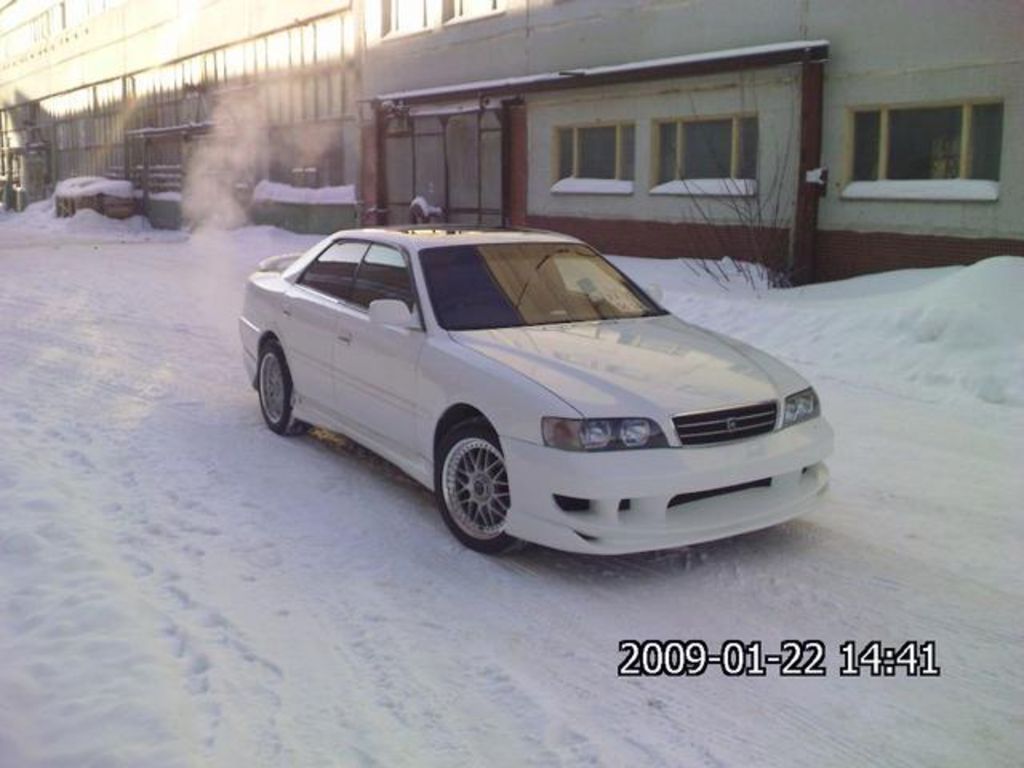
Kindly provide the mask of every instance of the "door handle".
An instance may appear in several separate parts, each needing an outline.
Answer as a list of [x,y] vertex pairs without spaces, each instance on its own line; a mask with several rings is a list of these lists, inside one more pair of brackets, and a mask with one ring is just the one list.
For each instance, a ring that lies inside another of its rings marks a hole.
[[352,338],[351,334],[346,332],[339,332],[337,335],[337,339],[341,342],[347,344],[351,342]]

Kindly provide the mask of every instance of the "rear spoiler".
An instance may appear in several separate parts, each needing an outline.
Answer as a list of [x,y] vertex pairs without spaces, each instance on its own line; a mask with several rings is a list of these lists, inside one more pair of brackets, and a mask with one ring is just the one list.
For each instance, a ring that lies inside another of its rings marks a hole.
[[274,272],[281,273],[286,269],[303,254],[300,252],[273,256],[260,261],[257,267],[258,271],[265,272]]

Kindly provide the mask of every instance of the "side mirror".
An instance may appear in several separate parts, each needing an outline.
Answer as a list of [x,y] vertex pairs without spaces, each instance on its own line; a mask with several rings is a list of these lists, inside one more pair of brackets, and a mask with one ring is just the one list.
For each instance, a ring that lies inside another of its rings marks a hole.
[[651,284],[646,287],[646,292],[650,298],[660,305],[662,303],[664,296],[661,286],[657,284]]
[[395,299],[378,299],[371,302],[368,309],[371,323],[402,328],[412,328],[417,327],[418,323],[414,314],[403,301]]

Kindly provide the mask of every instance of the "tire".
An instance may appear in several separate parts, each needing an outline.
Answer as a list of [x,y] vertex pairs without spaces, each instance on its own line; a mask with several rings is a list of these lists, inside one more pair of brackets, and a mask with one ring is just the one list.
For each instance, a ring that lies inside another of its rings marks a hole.
[[452,534],[465,546],[482,554],[497,555],[518,549],[522,542],[504,532],[510,501],[507,473],[499,441],[493,429],[485,421],[473,420],[458,424],[441,438],[435,463],[435,496],[443,519]]
[[282,348],[276,340],[271,339],[261,346],[257,371],[257,388],[262,416],[267,426],[275,433],[288,436],[301,434],[309,429],[309,425],[293,418],[292,398],[293,392],[292,380]]

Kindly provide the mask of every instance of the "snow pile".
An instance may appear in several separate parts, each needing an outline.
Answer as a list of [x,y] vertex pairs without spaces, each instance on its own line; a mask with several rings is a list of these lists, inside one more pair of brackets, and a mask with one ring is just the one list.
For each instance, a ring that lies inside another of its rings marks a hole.
[[[650,260],[620,259],[620,265],[643,283],[662,281],[666,307],[684,319],[741,339],[794,363],[825,368],[851,382],[881,388],[902,394],[924,394],[933,399],[970,395],[990,403],[1024,406],[1024,304],[1018,295],[1024,282],[1024,258],[1005,256],[984,260],[971,266],[899,271],[792,289],[754,288],[739,275],[725,282],[690,262],[667,263]],[[760,294],[761,301],[750,302],[750,293]]]
[[297,187],[262,179],[254,188],[253,197],[253,203],[270,202],[313,205],[351,205],[356,203],[355,187],[351,185],[311,188]]
[[995,201],[999,199],[1000,186],[999,182],[983,180],[955,179],[942,179],[940,180],[892,180],[852,182],[843,189],[842,194],[843,199],[872,200],[952,200],[975,201]]
[[78,198],[95,196],[101,194],[118,197],[127,198],[133,198],[133,186],[131,182],[126,180],[113,180],[102,177],[87,176],[70,178],[58,182],[55,193],[57,197],[70,198]]
[[0,216],[5,238],[15,237],[25,242],[30,242],[43,238],[51,242],[57,239],[74,241],[119,242],[141,242],[154,240],[166,242],[180,241],[188,237],[184,233],[171,230],[154,230],[146,217],[136,215],[125,219],[111,219],[91,209],[78,209],[72,217],[56,217],[54,198],[30,204],[22,213],[6,212]]
[[551,193],[562,194],[607,194],[611,195],[628,194],[633,193],[634,185],[632,181],[624,180],[569,177],[557,181],[551,188]]
[[[863,365],[865,351],[899,332],[887,354],[912,358],[931,344],[950,350],[966,336],[999,347],[998,325],[1021,326],[1009,296],[1021,260],[994,260],[973,267],[902,272],[784,292],[747,282],[742,264],[720,263],[727,281],[675,260],[626,260],[623,265],[640,283],[661,282],[680,314],[772,347],[809,370],[838,436],[830,491],[812,516],[768,531],[688,549],[601,559],[535,548],[498,560],[467,552],[447,533],[430,494],[370,453],[322,430],[287,441],[267,431],[241,364],[237,320],[247,273],[267,256],[306,249],[320,239],[266,227],[197,231],[181,243],[99,243],[58,229],[27,239],[33,217],[0,214],[0,260],[11,277],[0,286],[0,749],[0,768],[275,766],[727,766],[1019,766],[1024,712],[1024,651],[1019,641],[1024,588],[1018,459],[1024,449],[1024,411],[965,399],[954,408],[929,403],[925,385],[908,383],[908,398],[846,382],[853,370],[883,382],[883,368]],[[792,681],[773,670],[763,677],[616,678],[617,641],[625,637],[759,640],[776,653],[785,638],[821,638],[828,644],[827,677]],[[942,677],[839,677],[838,644],[934,639]],[[950,304],[948,317],[927,314]]]
[[658,185],[649,190],[651,195],[690,195],[712,197],[737,197],[752,196],[757,193],[757,181],[750,179],[720,178],[709,178],[705,179],[690,179],[669,181]]
[[155,201],[182,202],[183,196],[181,191],[165,191],[164,192],[152,193],[148,196],[150,200]]
[[444,216],[444,211],[442,207],[432,205],[423,195],[417,195],[410,203],[409,210],[413,221],[419,221],[426,222],[432,220],[443,220]]

